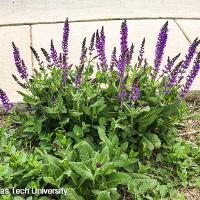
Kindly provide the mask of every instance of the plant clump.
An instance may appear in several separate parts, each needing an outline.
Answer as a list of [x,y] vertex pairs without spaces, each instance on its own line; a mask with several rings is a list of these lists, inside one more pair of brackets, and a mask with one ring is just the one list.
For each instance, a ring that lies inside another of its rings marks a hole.
[[[45,199],[58,199],[81,200],[95,199],[99,200],[136,199],[165,199],[170,198],[175,199],[182,198],[182,193],[177,193],[176,189],[180,186],[200,187],[200,181],[198,177],[200,156],[200,148],[177,136],[177,124],[183,120],[188,110],[185,98],[200,68],[200,53],[194,53],[200,41],[196,38],[189,48],[188,53],[181,62],[176,63],[180,54],[172,58],[168,57],[166,65],[161,71],[162,59],[168,36],[168,21],[163,25],[158,36],[153,67],[149,66],[144,56],[145,38],[143,40],[139,52],[138,60],[133,65],[134,45],[128,45],[128,26],[126,20],[122,22],[120,34],[120,51],[118,57],[116,46],[112,52],[110,65],[107,59],[105,48],[106,38],[103,27],[95,32],[92,36],[88,47],[86,38],[83,39],[79,65],[72,65],[69,61],[69,51],[68,47],[70,32],[68,18],[64,24],[62,46],[62,52],[58,53],[52,39],[49,52],[42,48],[41,50],[48,63],[43,62],[34,47],[30,47],[38,63],[38,68],[33,75],[28,75],[26,66],[16,46],[13,42],[13,52],[16,67],[22,80],[13,74],[14,79],[24,89],[20,93],[28,108],[23,112],[18,112],[12,108],[12,104],[3,90],[0,90],[0,98],[5,111],[11,110],[10,117],[10,125],[0,129],[0,150],[1,158],[0,167],[1,171],[0,178],[2,188],[49,188],[56,189],[63,188],[67,189],[67,195],[59,194],[45,195]],[[43,199],[44,195],[23,194],[21,199]],[[13,199],[14,197],[11,193],[1,197],[5,199]],[[196,57],[191,70],[187,72],[193,57]]]

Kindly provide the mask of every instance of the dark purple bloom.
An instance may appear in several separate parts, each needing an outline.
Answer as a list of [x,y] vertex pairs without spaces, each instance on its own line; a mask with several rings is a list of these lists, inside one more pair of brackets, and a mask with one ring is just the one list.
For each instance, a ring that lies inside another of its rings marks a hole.
[[118,64],[118,77],[120,81],[122,81],[125,73],[125,69],[127,62],[127,57],[128,59],[127,55],[129,54],[128,43],[128,28],[126,22],[126,20],[124,20],[121,25],[121,29],[120,34],[121,34],[120,41],[121,53],[119,57]]
[[122,55],[120,55],[118,62],[118,77],[120,81],[123,77],[124,77],[126,64],[126,57]]
[[121,25],[121,29],[120,33],[121,35],[120,42],[121,50],[121,54],[122,56],[126,56],[126,55],[128,52],[128,29],[127,25],[126,20],[124,20]]
[[132,42],[129,52],[127,54],[127,62],[126,60],[127,64],[130,64],[133,56],[134,50],[134,46]]
[[80,85],[80,84],[82,80],[82,75],[84,67],[84,65],[81,65],[78,69],[77,67],[77,72],[74,83],[75,83],[76,86]]
[[181,90],[181,94],[179,94],[183,97],[185,97],[187,94],[192,84],[200,69],[200,53],[198,53],[196,58],[194,62],[194,64],[192,70],[191,69],[189,76],[188,74],[186,82],[185,84]]
[[8,97],[5,92],[1,89],[0,90],[0,101],[1,99],[3,109],[7,112],[13,107],[13,104],[9,101]]
[[118,97],[121,102],[123,102],[125,99],[127,94],[126,89],[127,88],[126,85],[126,81],[128,76],[124,78],[120,81],[120,92],[118,93]]
[[58,65],[61,66],[62,66],[63,62],[63,58],[61,52],[59,55],[58,61]]
[[158,37],[157,43],[156,46],[155,54],[154,65],[153,72],[152,76],[154,80],[155,79],[159,71],[160,66],[162,61],[162,58],[164,53],[164,49],[166,45],[168,34],[168,20],[161,29],[159,34]]
[[80,65],[83,65],[85,62],[87,50],[86,45],[86,37],[85,37],[82,43],[82,47],[80,61]]
[[51,59],[49,55],[45,49],[43,48],[41,48],[41,50],[45,57],[48,63],[49,62],[50,63],[51,62],[50,59]]
[[36,50],[31,46],[30,47],[32,52],[34,56],[38,62],[39,65],[43,64],[42,63],[38,54]]
[[80,59],[80,65],[79,69],[77,66],[77,73],[75,77],[75,81],[74,82],[76,86],[80,84],[81,83],[82,73],[84,69],[84,65],[86,57],[87,48],[86,47],[86,38],[84,38],[82,45],[82,47]]
[[52,39],[51,41],[51,49],[50,47],[51,53],[51,58],[53,62],[54,65],[58,67],[59,67],[59,62],[57,52],[54,46],[53,41]]
[[98,31],[97,29],[96,36],[96,47],[100,63],[100,67],[101,67],[103,71],[106,71],[108,67],[105,53],[105,41],[104,28],[102,27],[100,34],[100,36]]
[[89,49],[89,55],[92,55],[92,53],[94,49],[95,35],[95,34],[94,32],[91,38]]
[[129,99],[131,101],[135,101],[139,99],[140,97],[140,92],[139,81],[139,77],[136,77],[134,81],[132,82],[130,90]]
[[185,57],[185,59],[181,67],[181,69],[178,82],[180,83],[183,78],[183,74],[185,73],[187,68],[188,68],[190,64],[192,59],[193,59],[196,49],[200,42],[200,39],[199,41],[197,37],[190,46],[188,50],[188,53]]
[[181,62],[179,62],[171,72],[168,78],[167,82],[165,86],[165,91],[167,94],[171,93],[171,88],[175,85],[177,85],[177,77],[181,69],[181,66],[183,62],[182,60]]
[[180,55],[180,53],[174,57],[171,59],[170,60],[170,56],[169,58],[168,56],[167,63],[164,68],[163,71],[162,76],[161,74],[161,78],[164,74],[169,74],[167,73],[171,72],[172,67],[173,67],[175,62],[178,58]]
[[116,48],[115,46],[112,52],[111,58],[110,69],[112,72],[114,68],[116,65],[117,67],[117,63],[116,52]]
[[63,36],[62,45],[63,53],[66,57],[67,60],[68,58],[67,59],[68,53],[68,47],[69,33],[69,25],[68,18],[67,18],[64,24],[63,32]]
[[145,38],[143,38],[143,40],[141,44],[140,51],[139,49],[138,63],[138,67],[140,67],[144,59],[143,57],[144,55],[144,48],[145,42]]
[[19,86],[20,85],[23,89],[24,87],[24,89],[28,87],[23,83],[20,82],[17,77],[13,74],[12,75],[12,76]]
[[143,67],[145,71],[148,66],[148,63],[146,57],[144,60],[144,64]]
[[25,62],[21,59],[20,55],[19,50],[15,45],[13,41],[12,44],[13,48],[13,52],[15,64],[19,73],[21,78],[24,79],[26,79],[28,77],[27,68],[24,63]]

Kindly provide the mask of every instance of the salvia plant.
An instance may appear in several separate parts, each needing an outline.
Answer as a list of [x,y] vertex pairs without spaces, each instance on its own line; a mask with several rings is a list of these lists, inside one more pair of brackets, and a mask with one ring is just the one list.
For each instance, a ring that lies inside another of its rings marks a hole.
[[[33,75],[28,74],[26,66],[16,45],[12,43],[14,59],[19,75],[13,75],[14,80],[23,88],[19,92],[27,106],[26,110],[22,112],[12,109],[12,104],[4,91],[0,88],[0,98],[5,111],[11,110],[11,128],[1,130],[1,148],[0,153],[2,157],[0,168],[2,172],[0,176],[2,187],[31,188],[58,188],[62,187],[67,189],[67,196],[59,195],[48,196],[47,199],[69,199],[73,200],[84,199],[112,200],[119,199],[140,199],[163,199],[173,193],[171,189],[177,184],[186,186],[189,182],[190,174],[185,172],[193,166],[193,174],[198,172],[197,157],[198,149],[191,152],[188,149],[189,145],[181,141],[177,141],[176,130],[176,124],[182,119],[187,110],[185,98],[200,68],[200,53],[195,53],[200,41],[197,37],[190,46],[187,55],[178,63],[179,54],[172,58],[168,57],[166,64],[162,68],[162,60],[168,36],[168,21],[164,24],[160,31],[156,45],[154,63],[151,67],[144,56],[145,37],[142,41],[137,60],[134,60],[134,45],[128,43],[128,26],[126,20],[122,21],[120,35],[120,48],[118,53],[115,46],[113,50],[109,64],[105,50],[106,36],[103,27],[92,34],[90,42],[84,37],[82,44],[79,63],[75,65],[69,62],[69,45],[70,28],[68,18],[64,24],[63,32],[62,51],[58,53],[52,39],[50,45],[50,50],[40,49],[47,61],[43,61],[35,49],[31,47],[32,52],[37,60],[38,66]],[[191,162],[184,162],[192,156],[197,155]],[[169,165],[174,166],[174,172],[166,169]],[[159,167],[160,162],[165,164],[166,170]],[[35,199],[44,198],[36,195]],[[13,198],[5,195],[5,199]],[[180,147],[185,151],[179,152]],[[193,58],[195,58],[193,63],[190,67]],[[22,198],[28,198],[25,194]]]

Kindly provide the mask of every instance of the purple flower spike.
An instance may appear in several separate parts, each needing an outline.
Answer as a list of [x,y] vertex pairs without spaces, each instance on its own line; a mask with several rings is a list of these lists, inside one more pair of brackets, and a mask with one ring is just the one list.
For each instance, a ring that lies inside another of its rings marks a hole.
[[185,59],[181,67],[180,75],[179,76],[179,82],[178,80],[179,84],[183,78],[183,74],[185,73],[187,68],[188,68],[190,64],[192,59],[193,59],[196,49],[200,42],[200,39],[199,41],[197,37],[190,46],[188,50],[188,53],[185,57]]
[[125,84],[128,77],[129,76],[125,77],[122,81],[121,79],[120,86],[120,92],[118,93],[118,97],[121,102],[123,102],[125,99],[127,94],[126,89],[126,84]]
[[64,24],[63,33],[63,38],[62,45],[63,53],[67,58],[68,54],[68,47],[69,33],[69,25],[68,18],[67,18]]
[[165,91],[167,94],[171,93],[171,88],[175,85],[177,84],[177,77],[180,72],[182,63],[184,62],[182,61],[178,63],[175,67],[170,74],[167,82],[165,87]]
[[134,50],[134,46],[132,42],[130,49],[128,54],[127,52],[127,64],[130,64],[133,56]]
[[79,69],[77,66],[77,73],[75,77],[75,81],[74,82],[76,86],[80,84],[81,82],[82,77],[82,73],[84,69],[84,65],[86,58],[86,54],[87,50],[86,45],[86,38],[84,38],[82,45],[81,55],[80,60],[80,65]]
[[120,43],[121,47],[121,55],[124,56],[128,53],[128,29],[127,25],[126,20],[124,20],[121,25],[121,30],[120,32],[121,36],[120,41],[121,39]]
[[24,79],[26,79],[28,77],[27,68],[24,63],[25,62],[21,59],[20,55],[19,50],[15,45],[13,41],[12,44],[13,48],[13,52],[15,64],[19,73],[21,78]]
[[96,47],[100,63],[100,67],[102,68],[102,71],[106,71],[108,67],[105,53],[105,41],[104,28],[102,27],[100,34],[100,36],[98,31],[97,29],[96,36]]
[[126,57],[125,57],[121,55],[120,56],[118,63],[118,77],[120,81],[123,77],[124,77],[126,64]]
[[45,49],[43,48],[41,48],[41,50],[45,57],[48,63],[52,62],[51,61],[51,59],[49,55]]
[[86,37],[85,37],[82,43],[82,47],[80,61],[80,65],[82,66],[85,62],[87,50],[86,45]]
[[89,49],[89,55],[92,55],[92,53],[94,50],[95,34],[94,32],[91,38]]
[[117,63],[116,52],[116,48],[115,46],[112,52],[111,58],[110,69],[112,72],[114,68],[116,65],[117,67]]
[[80,85],[80,84],[82,80],[82,74],[84,67],[84,65],[80,66],[79,70],[77,67],[77,72],[74,83],[75,83],[76,86]]
[[140,67],[141,66],[144,59],[143,57],[144,55],[144,47],[145,43],[145,39],[144,37],[140,48],[138,59],[138,67]]
[[167,61],[167,65],[166,63],[164,70],[163,68],[163,72],[161,76],[162,77],[165,73],[166,75],[170,72],[171,72],[172,67],[173,67],[175,62],[179,57],[181,55],[179,52],[179,54],[174,57],[175,58],[170,59],[170,57],[168,57]]
[[157,41],[155,53],[154,66],[153,72],[152,76],[154,80],[155,79],[159,71],[160,66],[162,61],[162,58],[164,53],[164,49],[166,45],[168,34],[168,20],[161,29],[159,35],[158,34],[158,39]]
[[11,103],[10,102],[7,95],[6,94],[1,88],[0,90],[0,101],[1,99],[3,109],[7,112],[13,107],[13,104]]
[[55,48],[53,42],[53,40],[51,40],[51,49],[50,47],[51,53],[51,58],[53,62],[53,64],[57,66],[58,68],[59,64],[59,61],[56,49]]
[[140,92],[139,81],[139,77],[136,77],[138,78],[134,78],[136,79],[132,82],[130,90],[129,99],[131,101],[135,101],[139,99],[140,97]]
[[191,71],[190,70],[190,74],[187,77],[186,83],[185,84],[181,90],[181,94],[179,94],[183,97],[187,97],[186,96],[192,84],[200,69],[200,53],[198,53],[196,59],[195,59],[193,67]]

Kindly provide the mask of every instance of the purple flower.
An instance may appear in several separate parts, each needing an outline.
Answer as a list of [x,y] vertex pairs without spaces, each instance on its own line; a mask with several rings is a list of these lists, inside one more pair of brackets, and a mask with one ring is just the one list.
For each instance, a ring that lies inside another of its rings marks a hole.
[[86,37],[85,37],[82,43],[82,47],[80,61],[80,65],[83,65],[85,62],[87,50],[86,45]]
[[110,69],[112,72],[113,70],[113,68],[118,65],[117,64],[116,52],[116,48],[115,46],[112,52],[111,58]]
[[118,93],[118,97],[121,102],[123,102],[125,99],[127,94],[126,90],[127,86],[126,88],[126,83],[128,76],[127,76],[121,80],[120,83],[120,92]]
[[15,45],[13,41],[12,44],[13,48],[13,52],[15,64],[19,73],[21,78],[24,79],[26,79],[28,77],[27,68],[24,63],[25,62],[21,59],[20,55],[19,50]]
[[49,60],[51,59],[49,55],[45,49],[43,48],[41,48],[41,50],[45,57],[48,63],[52,62]]
[[106,71],[108,67],[105,53],[105,41],[104,28],[102,27],[100,34],[100,36],[98,31],[97,29],[96,36],[96,47],[100,63],[100,67],[101,67],[103,71]]
[[132,42],[129,52],[127,54],[127,62],[126,60],[127,64],[130,64],[133,56],[134,50],[134,46]]
[[136,77],[134,81],[132,82],[130,90],[129,99],[131,101],[135,101],[139,99],[140,95],[139,79],[139,78],[140,77]]
[[118,62],[118,77],[120,81],[123,77],[124,77],[126,64],[126,57],[122,55],[120,55]]
[[185,57],[185,59],[181,67],[181,69],[178,82],[180,83],[183,78],[183,74],[185,73],[187,68],[188,68],[190,64],[192,59],[193,59],[196,49],[200,42],[200,39],[199,41],[197,37],[190,46],[188,50],[188,53]]
[[169,74],[167,73],[171,72],[172,67],[173,67],[175,62],[178,58],[180,55],[180,53],[174,57],[171,59],[170,60],[170,56],[169,58],[168,56],[167,63],[164,68],[163,71],[162,76],[161,74],[161,78],[164,74]]
[[139,49],[138,63],[138,67],[140,67],[144,59],[143,57],[144,55],[144,48],[145,42],[145,38],[143,38],[143,40],[141,44],[140,51]]
[[146,57],[144,60],[144,64],[143,67],[145,71],[148,66],[148,63]]
[[181,90],[181,94],[179,94],[183,97],[185,97],[187,94],[192,84],[200,69],[200,53],[198,53],[196,58],[194,62],[194,64],[192,70],[191,69],[189,76],[188,74],[186,82],[185,84]]
[[89,55],[92,55],[92,53],[94,49],[95,35],[95,34],[94,32],[91,38],[90,45],[88,49],[89,49]]
[[59,62],[57,52],[54,46],[53,41],[52,39],[51,41],[51,49],[50,47],[51,53],[51,58],[53,62],[54,65],[58,67],[59,67]]
[[120,40],[121,50],[121,55],[124,56],[128,53],[128,29],[127,25],[126,20],[124,20],[121,25],[121,30],[120,32],[121,36]]
[[3,108],[7,113],[13,106],[12,102],[11,104],[10,102],[7,95],[6,94],[1,88],[0,90],[0,99],[2,103]]
[[84,69],[84,65],[80,66],[78,69],[77,67],[77,72],[74,83],[75,83],[76,86],[80,85],[82,77],[83,69]]
[[77,68],[77,73],[75,77],[75,81],[74,82],[76,86],[80,84],[81,83],[82,73],[84,68],[84,64],[85,62],[87,49],[86,46],[86,39],[85,37],[82,44],[82,48],[80,60],[80,66],[81,67]]
[[154,80],[155,79],[157,75],[158,74],[162,59],[164,53],[164,49],[166,45],[168,34],[168,20],[161,29],[159,34],[158,37],[157,43],[156,46],[155,54],[154,65],[153,72],[152,76]]
[[121,34],[120,41],[121,53],[119,57],[118,64],[118,77],[120,81],[122,81],[125,73],[125,69],[127,62],[127,55],[129,54],[128,43],[128,28],[126,22],[126,20],[124,20],[121,25],[121,29],[120,34]]
[[167,82],[165,86],[165,90],[166,94],[172,93],[171,92],[171,88],[175,85],[177,85],[177,77],[180,71],[182,63],[184,62],[182,61],[180,62],[179,62],[171,72],[168,78]]
[[42,63],[38,54],[36,50],[31,46],[30,47],[32,52],[34,56],[38,62],[39,65],[43,64]]
[[67,60],[68,58],[67,59],[68,53],[68,47],[69,33],[69,25],[68,18],[67,18],[64,24],[63,32],[63,36],[62,45],[63,53],[66,57]]

